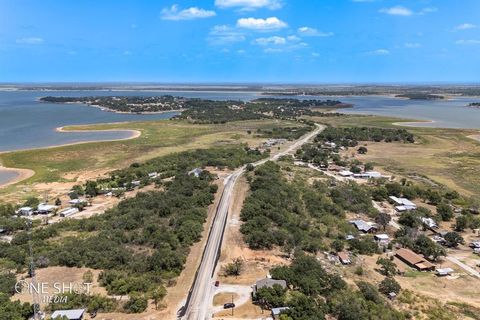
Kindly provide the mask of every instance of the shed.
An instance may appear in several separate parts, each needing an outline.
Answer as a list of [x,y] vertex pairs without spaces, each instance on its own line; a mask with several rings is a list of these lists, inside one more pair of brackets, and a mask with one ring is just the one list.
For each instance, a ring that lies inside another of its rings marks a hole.
[[389,240],[389,236],[386,234],[376,234],[374,237],[376,241],[381,242],[388,242]]
[[339,259],[340,262],[344,265],[352,264],[351,263],[351,259],[350,261],[349,254],[346,252],[338,252],[337,255]]
[[349,177],[353,175],[354,174],[350,171],[346,170],[341,170],[343,171],[339,171],[338,174],[343,177]]
[[85,312],[85,309],[73,309],[69,310],[59,310],[55,311],[52,315],[52,319],[65,317],[70,320],[82,320]]
[[289,310],[289,307],[280,307],[276,308],[272,308],[271,311],[271,313],[274,320],[279,319],[280,315],[283,311]]
[[44,214],[52,212],[57,209],[57,206],[53,205],[49,205],[44,203],[40,203],[37,208],[37,212],[41,214]]
[[438,268],[440,269],[436,269],[436,275],[439,276],[447,276],[454,272],[454,270],[450,268]]
[[435,265],[434,265],[421,256],[408,249],[402,248],[398,250],[395,253],[397,257],[408,265],[417,269],[421,271],[430,271],[435,269]]
[[74,207],[70,207],[72,208],[67,208],[59,212],[59,216],[62,217],[67,217],[79,212],[79,209]]

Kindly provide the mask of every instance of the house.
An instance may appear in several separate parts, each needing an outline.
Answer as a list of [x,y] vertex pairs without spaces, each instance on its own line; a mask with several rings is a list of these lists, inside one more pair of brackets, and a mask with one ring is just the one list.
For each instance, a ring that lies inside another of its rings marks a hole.
[[280,314],[284,311],[289,310],[289,307],[279,307],[277,308],[272,308],[271,310],[271,314],[273,319],[276,320],[280,318]]
[[337,255],[339,259],[339,260],[343,265],[347,265],[352,263],[347,252],[338,252]]
[[388,244],[389,240],[389,236],[386,234],[376,234],[374,237],[374,238],[377,242],[384,243]]
[[30,207],[21,207],[23,208],[19,208],[16,212],[17,215],[30,216],[33,214],[33,209]]
[[284,290],[287,286],[286,281],[284,280],[277,280],[269,278],[263,278],[265,279],[258,280],[253,287],[253,294],[255,295],[258,290],[264,288],[271,288],[275,285],[280,285]]
[[368,179],[372,178],[373,179],[381,178],[382,176],[382,174],[378,172],[374,171],[370,171],[366,172],[352,175],[355,177],[353,178],[359,178]]
[[422,217],[421,220],[424,225],[428,228],[431,229],[438,228],[438,224],[431,218]]
[[47,214],[52,212],[56,210],[58,207],[54,205],[49,205],[44,203],[40,203],[37,208],[37,213],[42,214]]
[[402,248],[397,250],[395,254],[400,260],[404,262],[408,265],[415,268],[420,271],[431,271],[435,269],[435,265],[434,265],[421,256],[408,249]]
[[156,172],[152,172],[148,174],[148,176],[150,179],[154,179],[158,177],[158,173]]
[[188,175],[194,175],[195,177],[199,177],[200,175],[203,171],[201,168],[196,168],[188,172]]
[[396,204],[395,209],[399,212],[409,211],[412,210],[416,210],[417,207],[416,204],[405,198],[400,198],[393,196],[388,197]]
[[59,216],[62,217],[67,217],[79,212],[79,209],[74,207],[70,207],[70,208],[63,209],[63,210],[59,212]]
[[354,174],[350,171],[346,170],[341,170],[343,171],[339,171],[338,174],[343,177],[350,177]]
[[436,275],[440,277],[445,276],[447,276],[454,272],[454,270],[450,268],[438,268],[440,269],[436,269]]
[[69,320],[82,320],[85,312],[85,309],[73,309],[69,310],[58,310],[53,313],[51,317],[53,319],[65,317]]
[[379,229],[377,227],[374,223],[368,222],[366,222],[362,220],[351,220],[350,223],[354,225],[358,230],[363,232],[366,233],[372,233]]

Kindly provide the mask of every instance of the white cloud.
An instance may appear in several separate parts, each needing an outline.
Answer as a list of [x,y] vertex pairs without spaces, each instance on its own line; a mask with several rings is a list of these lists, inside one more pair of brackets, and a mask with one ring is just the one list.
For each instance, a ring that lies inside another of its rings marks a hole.
[[229,8],[238,7],[244,10],[253,10],[261,8],[265,8],[273,10],[280,9],[283,5],[282,0],[215,0],[215,5],[221,8]]
[[271,36],[273,37],[263,38],[258,38],[254,40],[254,43],[260,45],[264,46],[269,45],[283,45],[287,43],[287,39],[283,37],[275,36]]
[[465,40],[464,39],[456,41],[456,44],[461,45],[478,45],[480,44],[480,40],[475,39],[471,39]]
[[322,32],[314,28],[305,26],[303,27],[298,28],[297,32],[303,36],[310,36],[325,37],[329,37],[335,35],[331,32]]
[[419,14],[422,14],[420,15],[428,13],[436,12],[439,10],[435,7],[426,7],[428,8],[423,8],[420,12]]
[[24,38],[20,38],[16,40],[16,43],[21,44],[41,44],[45,41],[44,40],[43,38],[35,37],[28,37]]
[[368,54],[373,55],[386,55],[390,54],[390,51],[386,49],[379,49],[372,51],[368,52]]
[[455,30],[465,30],[477,28],[477,26],[473,24],[469,23],[464,23],[462,24],[461,24],[455,27]]
[[161,19],[166,20],[191,20],[196,19],[207,18],[215,16],[216,14],[214,11],[202,9],[197,7],[191,7],[186,9],[180,10],[179,9],[178,5],[173,5],[169,8],[164,8],[161,13]]
[[410,16],[414,14],[413,11],[405,7],[401,6],[393,6],[395,7],[388,8],[384,8],[380,10],[381,13],[390,14],[388,15],[406,16]]
[[235,29],[227,25],[216,25],[210,30],[209,35],[207,39],[211,44],[216,45],[224,45],[244,41],[246,37],[242,33]]
[[238,19],[237,23],[237,27],[247,29],[261,31],[269,31],[281,29],[287,27],[287,24],[276,17],[271,17],[264,19],[258,18],[260,19],[254,18],[242,18]]
[[132,54],[132,52],[128,50],[125,50],[123,53],[123,55],[128,56]]
[[265,37],[258,38],[253,41],[253,45],[254,44],[264,47],[264,52],[269,53],[274,53],[278,52],[291,51],[303,48],[308,47],[307,43],[301,41],[302,39],[295,35],[291,35],[286,37],[277,36]]
[[419,48],[423,46],[419,43],[405,43],[405,47],[408,48]]
[[321,55],[319,53],[315,52],[314,51],[311,55],[314,57],[318,57]]

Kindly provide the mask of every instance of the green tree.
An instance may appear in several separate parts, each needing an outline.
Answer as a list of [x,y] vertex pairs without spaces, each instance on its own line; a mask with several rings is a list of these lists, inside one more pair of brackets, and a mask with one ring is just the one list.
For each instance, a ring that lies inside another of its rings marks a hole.
[[376,263],[378,265],[382,268],[381,269],[382,274],[388,277],[393,276],[397,273],[397,269],[396,265],[392,260],[385,258],[379,258]]
[[461,232],[463,231],[467,228],[469,221],[467,220],[469,220],[466,216],[462,215],[463,216],[459,216],[456,218],[455,227],[454,225],[455,231]]
[[453,218],[454,214],[452,209],[450,205],[446,203],[439,203],[436,208],[438,213],[442,220],[443,221],[449,221]]
[[161,300],[166,296],[167,292],[165,288],[166,287],[161,286],[156,288],[151,292],[151,297],[153,300],[155,305],[155,309],[158,310],[158,305]]
[[391,217],[388,213],[384,212],[380,212],[375,219],[375,222],[381,226],[382,226],[384,231],[386,230],[386,226],[390,223],[391,219]]
[[399,294],[401,287],[395,279],[391,277],[386,277],[379,285],[379,291],[384,294],[387,295],[391,293]]
[[454,232],[448,232],[444,237],[446,243],[445,244],[446,246],[451,247],[456,247],[460,244],[464,244],[464,240],[462,236],[456,232],[452,231]]

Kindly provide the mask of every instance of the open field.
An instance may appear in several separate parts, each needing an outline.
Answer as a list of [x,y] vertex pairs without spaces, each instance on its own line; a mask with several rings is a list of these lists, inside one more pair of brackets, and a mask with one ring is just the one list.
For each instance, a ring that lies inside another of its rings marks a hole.
[[[259,128],[270,128],[274,126],[290,126],[293,122],[270,120],[239,122],[217,125],[197,125],[182,121],[161,121],[138,122],[67,127],[63,130],[104,130],[123,129],[140,131],[141,135],[135,139],[118,141],[85,143],[66,146],[13,152],[0,154],[0,163],[6,167],[28,169],[35,171],[35,175],[20,183],[0,189],[0,197],[6,200],[16,200],[15,195],[24,198],[31,194],[42,194],[47,191],[58,189],[60,184],[67,184],[66,189],[75,183],[93,179],[115,169],[125,167],[134,162],[144,161],[155,157],[196,148],[205,148],[234,143],[247,143],[252,147],[257,146],[266,139],[254,136],[255,131]],[[34,186],[40,186],[37,191]],[[251,134],[246,133],[250,130]]]
[[[407,130],[415,134],[417,140],[416,144],[380,143],[367,143],[368,154],[357,156],[362,162],[373,162],[377,168],[382,169],[397,175],[415,177],[426,177],[438,183],[443,184],[466,195],[480,195],[480,143],[468,136],[478,135],[478,130],[450,129],[415,127],[408,127]],[[372,116],[346,116],[344,117],[318,118],[319,122],[337,126],[369,126],[399,128],[392,123],[399,122],[399,118],[392,118]]]

